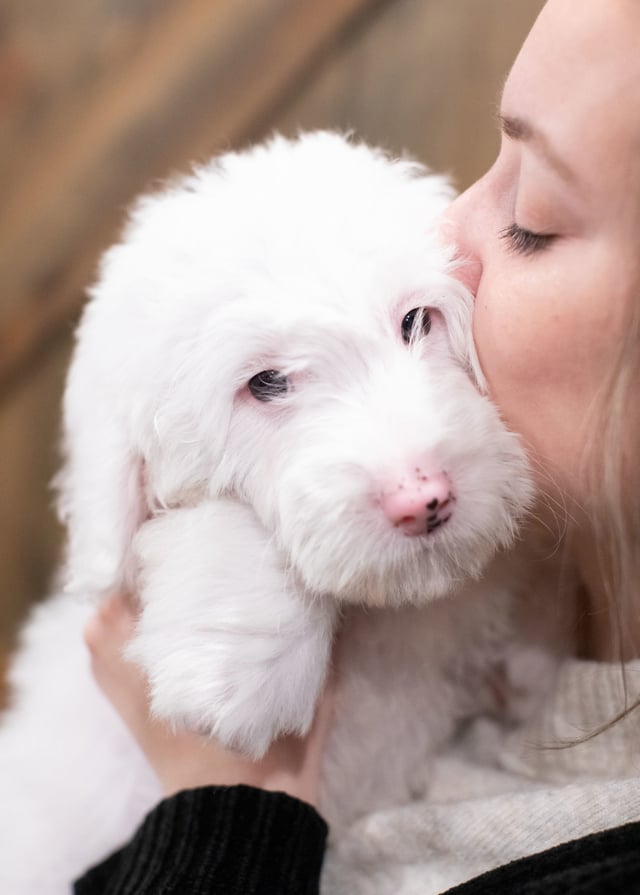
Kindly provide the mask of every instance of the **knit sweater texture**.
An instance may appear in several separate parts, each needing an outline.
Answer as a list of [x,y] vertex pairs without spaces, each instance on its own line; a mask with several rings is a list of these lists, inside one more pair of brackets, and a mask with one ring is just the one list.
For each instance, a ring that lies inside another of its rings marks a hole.
[[497,867],[607,829],[640,820],[640,713],[635,710],[594,737],[588,736],[611,720],[640,694],[640,660],[621,665],[569,659],[562,665],[552,693],[528,722],[510,730],[481,717],[467,729],[465,736],[435,760],[427,799],[364,817],[338,842],[331,844],[325,860],[323,888],[326,895],[437,895]]

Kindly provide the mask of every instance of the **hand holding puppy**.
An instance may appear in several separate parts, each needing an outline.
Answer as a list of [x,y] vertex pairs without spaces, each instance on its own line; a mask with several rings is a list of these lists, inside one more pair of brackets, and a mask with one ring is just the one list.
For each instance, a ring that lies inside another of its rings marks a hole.
[[143,674],[137,666],[122,656],[135,631],[135,615],[125,595],[118,595],[105,602],[85,628],[85,640],[90,651],[93,674],[101,690],[117,711],[138,743],[161,782],[165,794],[170,795],[180,790],[209,785],[225,785],[244,784],[271,790],[283,791],[313,805],[317,805],[321,759],[332,718],[334,683],[331,678],[321,698],[313,725],[308,735],[302,738],[287,736],[275,741],[263,759],[256,762],[221,746],[214,740],[186,730],[172,729],[170,724],[152,717],[149,709],[148,686]]

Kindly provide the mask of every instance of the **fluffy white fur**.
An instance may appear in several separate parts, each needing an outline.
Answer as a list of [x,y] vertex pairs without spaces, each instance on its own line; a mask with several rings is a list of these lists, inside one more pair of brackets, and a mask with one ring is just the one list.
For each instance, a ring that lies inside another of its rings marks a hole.
[[[228,154],[136,205],[122,242],[107,253],[81,324],[65,397],[65,465],[59,480],[60,506],[68,528],[67,589],[33,614],[13,671],[15,697],[0,734],[0,888],[15,895],[63,895],[73,877],[125,840],[159,796],[158,785],[120,722],[92,684],[80,631],[97,598],[116,588],[136,586],[142,613],[130,654],[149,676],[153,708],[159,716],[197,728],[257,757],[280,732],[306,732],[326,675],[336,618],[348,606],[339,659],[341,667],[337,718],[325,765],[323,806],[335,833],[361,813],[425,792],[427,759],[465,716],[494,707],[497,693],[488,670],[505,659],[513,575],[503,570],[468,588],[498,549],[509,545],[532,492],[524,453],[485,396],[470,336],[471,298],[451,276],[452,254],[436,237],[436,221],[452,197],[447,183],[418,167],[332,134],[315,133],[291,142],[279,137],[246,153]],[[449,521],[430,535],[408,537],[384,515],[381,496],[411,480],[415,472],[447,472],[457,498]],[[246,383],[263,370],[276,370],[288,378],[289,391],[271,401],[256,401]],[[415,307],[431,309],[432,331],[403,342],[401,320]],[[451,600],[428,604],[454,591]]]

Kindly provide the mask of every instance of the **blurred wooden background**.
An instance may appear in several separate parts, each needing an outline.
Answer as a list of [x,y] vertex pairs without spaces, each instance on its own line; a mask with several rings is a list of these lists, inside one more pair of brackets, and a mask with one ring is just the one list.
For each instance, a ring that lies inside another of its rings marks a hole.
[[46,593],[61,544],[47,485],[56,467],[58,409],[74,323],[98,256],[117,231],[126,205],[137,192],[194,159],[261,137],[274,128],[291,134],[300,128],[349,127],[364,137],[398,151],[405,149],[437,169],[449,171],[462,188],[489,166],[498,142],[492,117],[501,83],[522,39],[543,3],[537,0],[91,0],[0,0],[0,651],[5,655],[27,606]]

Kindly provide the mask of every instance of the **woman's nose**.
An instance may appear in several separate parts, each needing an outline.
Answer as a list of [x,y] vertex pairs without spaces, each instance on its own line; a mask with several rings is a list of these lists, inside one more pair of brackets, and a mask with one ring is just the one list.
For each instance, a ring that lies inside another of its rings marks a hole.
[[455,245],[457,265],[453,271],[454,275],[474,296],[477,292],[483,269],[480,251],[480,234],[478,230],[477,207],[476,201],[480,191],[480,183],[476,183],[460,195],[452,204],[444,216],[443,225],[443,234],[445,239]]

